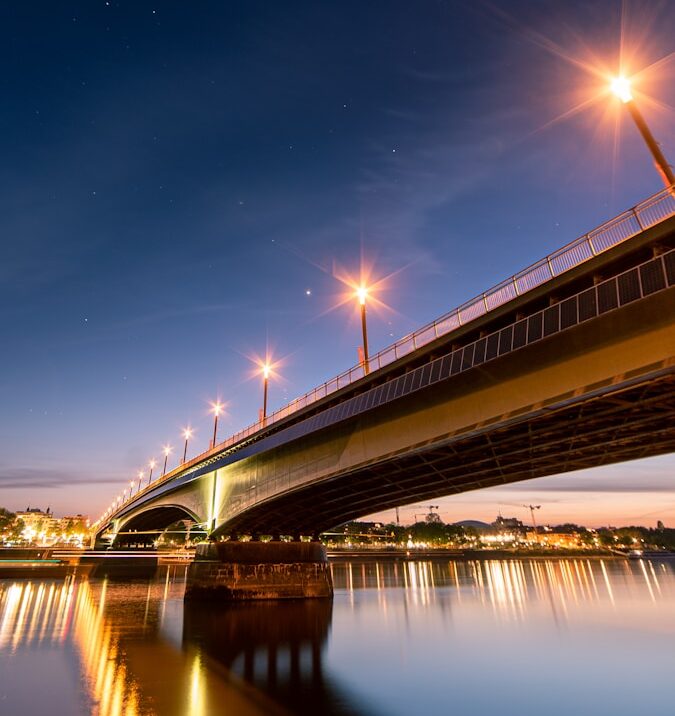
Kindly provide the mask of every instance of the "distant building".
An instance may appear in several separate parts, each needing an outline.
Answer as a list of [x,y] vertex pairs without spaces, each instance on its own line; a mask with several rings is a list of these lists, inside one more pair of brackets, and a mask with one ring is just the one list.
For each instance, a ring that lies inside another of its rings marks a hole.
[[51,544],[57,537],[60,532],[59,520],[51,512],[49,508],[44,512],[40,509],[27,507],[26,511],[20,511],[16,512],[16,517],[22,521],[24,525],[22,536],[27,542],[33,543],[41,546],[47,544]]
[[500,514],[494,521],[491,526],[500,532],[527,531],[521,520],[513,517],[504,517]]
[[62,531],[66,531],[70,530],[76,532],[88,532],[90,525],[89,517],[79,514],[72,516],[65,516],[59,520]]
[[77,515],[64,517],[59,520],[60,531],[59,542],[77,546],[84,544],[89,534],[90,525],[90,521],[89,517],[78,514]]
[[524,537],[526,530],[523,524],[519,519],[510,517],[504,517],[500,514],[492,523],[485,528],[479,531],[479,540],[484,544],[490,546],[514,545],[520,542]]
[[46,511],[29,507],[24,511],[17,511],[16,518],[22,521],[24,526],[22,537],[24,541],[39,546],[49,546],[66,543],[76,545],[82,544],[88,536],[89,530],[89,517],[80,514],[61,518],[56,518],[48,507]]
[[530,543],[552,548],[575,549],[582,546],[579,533],[564,533],[551,531],[539,532],[529,531],[526,535],[526,540]]

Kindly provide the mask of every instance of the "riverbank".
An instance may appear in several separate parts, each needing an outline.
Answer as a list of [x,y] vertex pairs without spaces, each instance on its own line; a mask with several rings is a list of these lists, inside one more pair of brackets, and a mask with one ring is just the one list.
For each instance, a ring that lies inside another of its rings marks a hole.
[[341,560],[354,558],[379,560],[386,559],[412,560],[423,559],[447,559],[461,561],[486,560],[558,559],[582,558],[587,559],[626,559],[629,555],[605,550],[510,550],[504,549],[496,550],[484,549],[480,550],[472,549],[461,550],[457,549],[434,548],[428,549],[388,548],[377,549],[363,548],[351,548],[347,549],[328,549],[328,560]]
[[[127,578],[147,578],[152,576],[159,566],[186,565],[192,561],[195,553],[191,550],[167,552],[148,551],[118,552],[111,551],[97,552],[87,550],[1,549],[0,554],[0,579],[62,578],[69,575],[76,576]],[[368,561],[405,561],[428,560],[462,561],[557,560],[571,559],[598,560],[646,559],[653,560],[675,560],[675,553],[660,551],[625,553],[619,551],[596,549],[573,550],[569,549],[544,550],[528,549],[475,549],[376,547],[353,547],[341,549],[337,548],[329,549],[327,554],[329,562],[339,563],[351,560]]]

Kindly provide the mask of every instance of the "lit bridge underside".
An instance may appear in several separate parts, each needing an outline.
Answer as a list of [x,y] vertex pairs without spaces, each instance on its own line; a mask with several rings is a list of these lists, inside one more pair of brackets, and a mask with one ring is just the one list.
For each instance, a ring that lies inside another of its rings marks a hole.
[[530,290],[507,301],[324,398],[234,442],[229,441],[181,467],[119,509],[98,533],[120,543],[138,541],[184,517],[201,523],[212,537],[241,534],[315,534],[350,519],[404,504],[537,477],[675,451],[675,217],[671,216]]

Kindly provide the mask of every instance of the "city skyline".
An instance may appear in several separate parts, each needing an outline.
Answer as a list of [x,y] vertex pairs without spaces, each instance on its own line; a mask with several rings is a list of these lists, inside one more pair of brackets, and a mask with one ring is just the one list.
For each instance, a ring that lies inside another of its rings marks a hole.
[[[10,55],[10,114],[1,144],[13,170],[0,231],[12,239],[0,277],[2,331],[8,340],[3,357],[0,476],[0,504],[15,510],[30,505],[98,516],[112,499],[171,444],[173,464],[183,455],[182,428],[195,427],[189,455],[206,450],[212,429],[211,400],[226,401],[219,440],[256,421],[264,398],[256,360],[271,356],[279,364],[268,390],[271,411],[356,363],[361,338],[357,305],[344,304],[344,274],[357,278],[365,264],[375,280],[390,276],[378,296],[383,305],[368,316],[373,353],[660,189],[659,181],[637,133],[612,100],[556,122],[581,100],[586,75],[552,47],[588,61],[588,37],[608,64],[615,67],[622,19],[613,2],[592,8],[518,5],[518,23],[502,13],[460,5],[452,16],[441,7],[413,31],[406,26],[406,4],[395,2],[384,28],[379,13],[354,3],[341,18],[301,3],[295,12],[257,6],[212,7],[209,28],[179,5],[75,3],[71,13],[49,7],[36,23],[27,11],[12,8],[13,20],[35,28],[23,67]],[[558,514],[589,525],[672,522],[675,516],[674,458],[667,456],[467,493],[440,501],[443,520],[494,517],[496,507],[541,502],[543,520]],[[667,156],[674,156],[672,66],[664,63],[648,90],[663,105],[645,107]],[[672,17],[654,12],[650,46],[637,30],[643,20],[635,12],[622,20],[643,67],[668,54]],[[51,64],[53,24],[67,36],[65,54]],[[330,72],[338,55],[353,71]],[[313,67],[305,62],[309,52],[321,60]],[[175,62],[175,43],[181,43],[181,64]]]

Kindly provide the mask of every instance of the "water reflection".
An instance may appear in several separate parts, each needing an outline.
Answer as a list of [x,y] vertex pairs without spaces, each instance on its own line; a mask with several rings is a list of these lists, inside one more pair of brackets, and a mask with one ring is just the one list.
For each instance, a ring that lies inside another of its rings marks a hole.
[[[672,562],[600,560],[422,561],[364,559],[333,562],[335,600],[233,605],[183,605],[184,571],[166,569],[156,579],[117,582],[67,578],[62,581],[0,581],[0,711],[25,716],[95,714],[102,716],[203,716],[257,713],[405,713],[447,709],[447,690],[451,688],[456,711],[523,713],[529,710],[517,687],[525,673],[536,671],[536,689],[547,689],[547,711],[556,714],[592,707],[602,713],[611,701],[614,714],[663,709],[675,696],[675,688],[667,675],[675,666],[671,641],[675,633],[675,573]],[[624,663],[631,663],[630,679],[607,681]],[[638,669],[632,654],[650,652],[649,669]],[[575,701],[576,692],[560,675],[582,685],[587,702]],[[478,688],[478,675],[491,689]],[[532,659],[539,652],[548,654],[546,660]]]
[[0,649],[8,649],[14,651],[21,646],[31,646],[45,642],[52,643],[62,641],[67,634],[68,618],[71,611],[75,589],[71,576],[62,584],[51,583],[45,584],[35,584],[31,582],[11,584],[1,591],[0,632]]
[[297,601],[227,605],[204,605],[186,604],[184,619],[184,643],[188,646],[198,646],[203,652],[226,668],[229,674],[242,679],[294,713],[352,713],[353,707],[348,706],[346,696],[338,693],[324,672],[323,653],[329,635],[333,606],[330,600]]
[[614,604],[616,588],[620,587],[622,596],[629,600],[646,590],[652,602],[662,595],[660,576],[673,577],[673,563],[643,560],[566,559],[562,560],[498,560],[464,561],[426,560],[356,561],[336,562],[331,565],[336,590],[344,590],[351,596],[362,590],[377,590],[380,605],[385,608],[388,600],[400,601],[402,595],[391,592],[393,588],[403,588],[405,602],[416,607],[453,600],[459,603],[469,600],[482,604],[503,619],[526,619],[529,604],[547,603],[555,612],[564,614],[570,604],[578,605],[585,602],[604,601]]
[[[11,654],[40,647],[43,651],[56,650],[67,659],[73,651],[62,651],[64,646],[74,647],[76,665],[80,668],[80,678],[59,685],[62,690],[52,693],[51,716],[73,716],[77,713],[105,716],[148,716],[152,715],[209,716],[215,713],[251,714],[270,713],[259,703],[251,702],[248,696],[220,678],[214,678],[196,650],[180,650],[179,639],[184,581],[169,569],[161,581],[121,583],[80,581],[69,578],[62,583],[44,583],[22,582],[0,585],[0,664],[6,650]],[[0,670],[0,688],[23,706],[7,712],[29,716],[47,713],[34,702],[31,688],[44,677],[41,668],[25,675],[25,683],[11,685],[3,682],[4,670]],[[75,711],[68,689],[78,691],[80,709]],[[225,707],[214,706],[224,699]]]

